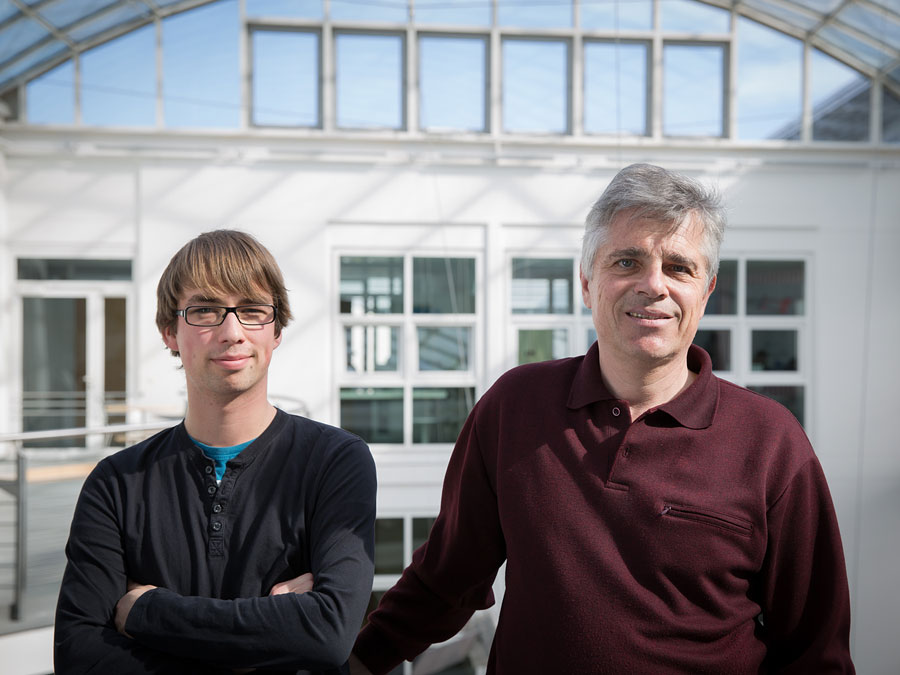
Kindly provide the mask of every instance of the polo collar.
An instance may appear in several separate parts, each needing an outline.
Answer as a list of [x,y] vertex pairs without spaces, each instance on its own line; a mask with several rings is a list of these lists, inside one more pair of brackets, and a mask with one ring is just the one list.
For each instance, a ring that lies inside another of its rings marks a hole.
[[[666,413],[681,425],[688,428],[697,429],[707,428],[712,424],[718,401],[719,387],[717,378],[713,375],[710,357],[703,349],[695,345],[691,345],[687,354],[688,368],[698,374],[694,382],[683,392],[673,399],[655,409]],[[619,400],[610,393],[603,382],[599,364],[599,347],[596,341],[584,356],[581,364],[575,374],[566,407],[577,409],[601,400]]]

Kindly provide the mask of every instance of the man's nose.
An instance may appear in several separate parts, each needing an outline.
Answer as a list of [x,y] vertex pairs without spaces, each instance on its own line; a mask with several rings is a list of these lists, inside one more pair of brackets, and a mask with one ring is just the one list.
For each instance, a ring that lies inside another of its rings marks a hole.
[[226,313],[223,323],[219,326],[220,338],[224,340],[237,341],[244,339],[243,325],[239,322],[236,312],[232,311]]
[[644,267],[643,271],[639,276],[636,283],[636,291],[651,298],[658,298],[667,294],[666,278],[661,265],[652,264]]

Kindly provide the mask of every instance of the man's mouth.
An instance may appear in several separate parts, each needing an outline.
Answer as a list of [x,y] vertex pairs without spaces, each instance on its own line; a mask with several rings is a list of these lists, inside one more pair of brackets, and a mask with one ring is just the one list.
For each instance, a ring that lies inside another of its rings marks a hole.
[[671,318],[669,315],[651,313],[635,311],[628,311],[627,314],[633,318],[649,320],[659,320]]

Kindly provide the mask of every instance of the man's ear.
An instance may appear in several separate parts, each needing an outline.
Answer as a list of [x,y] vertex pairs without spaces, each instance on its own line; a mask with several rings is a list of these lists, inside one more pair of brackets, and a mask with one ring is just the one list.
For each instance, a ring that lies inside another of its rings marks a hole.
[[176,337],[175,326],[173,325],[169,325],[162,329],[161,334],[166,347],[172,351],[177,352],[179,351]]
[[583,301],[586,307],[590,309],[591,307],[591,300],[589,286],[589,280],[584,276],[583,269],[579,265],[579,276],[580,282]]

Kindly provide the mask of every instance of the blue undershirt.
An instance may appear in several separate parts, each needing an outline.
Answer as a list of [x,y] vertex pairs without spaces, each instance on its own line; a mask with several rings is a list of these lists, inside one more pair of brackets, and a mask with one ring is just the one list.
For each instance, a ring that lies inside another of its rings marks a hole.
[[226,469],[226,463],[238,455],[244,449],[252,443],[255,439],[234,446],[222,447],[213,447],[200,442],[193,438],[190,439],[202,450],[204,455],[214,461],[216,477],[217,482],[221,481]]

